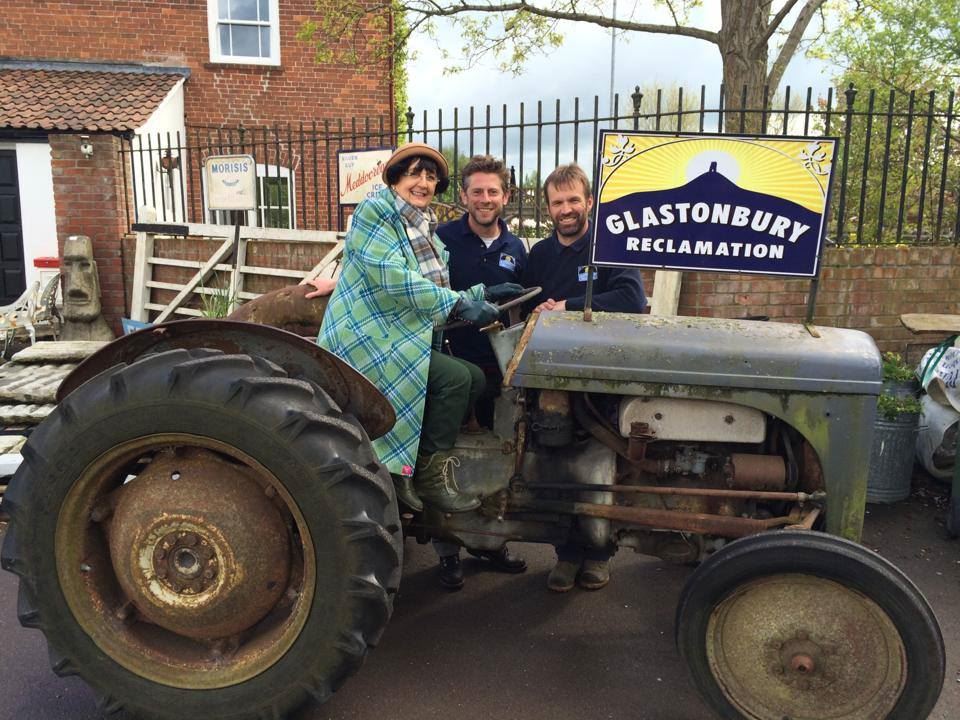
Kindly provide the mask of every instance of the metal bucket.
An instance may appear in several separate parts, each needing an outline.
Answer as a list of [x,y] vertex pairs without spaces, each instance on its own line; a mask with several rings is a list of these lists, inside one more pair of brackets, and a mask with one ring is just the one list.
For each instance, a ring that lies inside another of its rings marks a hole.
[[915,413],[905,413],[890,421],[879,419],[875,421],[867,488],[867,502],[880,503],[890,503],[902,500],[909,496],[911,483],[919,415]]

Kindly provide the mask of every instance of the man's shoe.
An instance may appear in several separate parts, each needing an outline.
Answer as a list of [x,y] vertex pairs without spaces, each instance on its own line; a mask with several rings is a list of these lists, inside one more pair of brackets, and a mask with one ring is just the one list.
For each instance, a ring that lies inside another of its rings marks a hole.
[[453,469],[461,464],[458,458],[443,452],[418,455],[413,484],[417,494],[422,501],[435,507],[444,512],[453,513],[471,511],[481,506],[480,499],[461,493],[456,483]]
[[413,478],[392,474],[396,494],[398,501],[415,511],[419,512],[423,510],[423,503],[416,493],[413,484]]
[[488,560],[494,568],[502,572],[514,574],[526,572],[527,564],[524,559],[511,553],[505,544],[499,551],[478,550],[468,549],[469,554],[480,559]]
[[580,570],[580,563],[570,561],[560,560],[550,572],[548,576],[547,583],[548,588],[552,591],[562,593],[567,592],[573,588],[576,582],[577,576]]
[[461,589],[464,584],[464,580],[459,553],[453,555],[439,557],[439,564],[438,568],[440,584],[449,591],[456,591]]
[[609,560],[594,560],[586,559],[583,563],[577,582],[582,588],[589,590],[598,590],[604,587],[608,584],[610,579]]

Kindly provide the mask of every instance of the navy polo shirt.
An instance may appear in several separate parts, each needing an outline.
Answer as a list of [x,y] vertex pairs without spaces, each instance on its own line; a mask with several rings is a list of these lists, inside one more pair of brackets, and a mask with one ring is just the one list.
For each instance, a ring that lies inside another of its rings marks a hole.
[[[531,310],[546,299],[566,300],[566,310],[582,310],[584,306],[587,276],[586,267],[589,262],[589,241],[592,229],[588,226],[587,232],[570,246],[564,246],[558,240],[555,232],[531,248],[525,272],[522,277],[522,284],[526,287],[541,286],[543,291],[525,306]],[[592,309],[599,311],[641,313],[646,306],[646,299],[639,271],[634,268],[594,267],[590,268],[594,274]]]
[[[500,235],[489,247],[471,230],[468,221],[469,217],[466,212],[460,219],[438,226],[437,234],[449,252],[449,266],[451,289],[464,290],[481,283],[487,286],[510,282],[519,283],[527,262],[527,253],[523,242],[509,231],[502,219],[498,219]],[[488,339],[475,328],[463,328],[446,332],[445,338],[453,355],[474,363],[484,368],[497,368],[497,363]]]

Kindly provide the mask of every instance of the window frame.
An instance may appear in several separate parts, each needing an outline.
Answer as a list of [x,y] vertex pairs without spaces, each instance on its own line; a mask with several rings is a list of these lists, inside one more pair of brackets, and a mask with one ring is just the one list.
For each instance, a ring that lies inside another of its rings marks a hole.
[[[257,207],[255,211],[257,215],[258,226],[263,228],[272,227],[280,229],[296,229],[296,207],[295,174],[292,168],[284,166],[257,164]],[[265,181],[284,181],[287,192],[287,205],[273,205],[264,203],[267,194]],[[272,211],[287,212],[289,223],[285,226],[269,226],[265,223],[267,214]]]
[[[211,63],[226,64],[240,64],[274,66],[281,66],[280,31],[279,0],[268,0],[271,20],[269,20],[271,56],[265,57],[227,55],[221,53],[219,27],[220,23],[219,14],[219,0],[207,0],[209,59]],[[232,21],[224,24],[263,27],[261,22],[252,23],[247,21]]]
[[[256,163],[257,208],[250,210],[242,211],[245,215],[244,225],[250,227],[281,229],[297,229],[296,206],[296,173],[294,169],[283,165]],[[266,195],[264,180],[283,180],[287,186],[288,200],[287,205],[268,205],[263,203]],[[206,206],[206,195],[204,195],[203,203],[205,221],[214,224],[234,224],[226,221],[232,211],[212,210]],[[266,226],[265,221],[268,212],[277,210],[287,212],[289,219],[289,224],[285,226]]]

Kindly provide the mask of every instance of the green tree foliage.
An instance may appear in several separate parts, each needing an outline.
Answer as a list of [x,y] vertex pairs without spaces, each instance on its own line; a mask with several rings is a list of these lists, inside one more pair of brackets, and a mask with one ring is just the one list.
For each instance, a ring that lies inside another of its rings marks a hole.
[[407,20],[407,15],[400,0],[343,0],[315,0],[316,17],[303,22],[298,30],[297,38],[313,45],[315,52],[315,61],[320,64],[338,63],[350,65],[389,62],[393,87],[394,111],[398,133],[406,131],[407,83],[408,39],[412,30]]
[[400,137],[407,129],[407,120],[406,111],[409,102],[408,89],[408,73],[407,69],[408,53],[406,39],[409,34],[409,27],[404,13],[398,8],[398,4],[394,1],[392,10],[393,28],[391,40],[391,50],[393,54],[391,62],[392,72],[394,104],[394,113],[397,120],[397,130]]
[[[759,107],[765,85],[776,90],[787,66],[826,0],[718,0],[722,14],[719,31],[696,26],[691,19],[703,0],[652,0],[623,5],[615,17],[607,0],[345,0],[336,4],[328,0],[317,0],[317,16],[302,25],[300,37],[314,44],[318,61],[348,60],[359,57],[358,49],[378,57],[397,52],[411,35],[420,32],[435,36],[439,19],[450,20],[463,42],[457,53],[444,56],[445,69],[456,72],[484,57],[495,57],[502,70],[519,73],[530,55],[549,52],[563,44],[563,21],[591,24],[632,33],[651,33],[694,38],[717,46],[723,68],[723,80],[728,88],[748,87],[748,107]],[[373,18],[382,24],[383,18],[400,13],[406,17],[405,36],[378,38],[367,34]],[[673,22],[658,24],[643,21],[654,7],[665,8]],[[770,58],[771,43],[776,48],[774,59]]]
[[[844,212],[847,221],[840,242],[891,243],[913,241],[937,242],[952,236],[956,219],[956,189],[960,184],[960,144],[957,140],[959,102],[951,102],[951,95],[960,80],[960,9],[955,0],[859,0],[838,6],[837,28],[826,37],[818,53],[839,67],[836,83],[846,90],[838,107],[842,112],[851,98],[849,155]],[[840,210],[835,192],[834,211]]]
[[960,81],[960,7],[955,0],[857,0],[838,4],[836,29],[827,35],[820,55],[843,69],[842,79],[858,86],[891,89],[904,93],[914,90],[950,90]]

